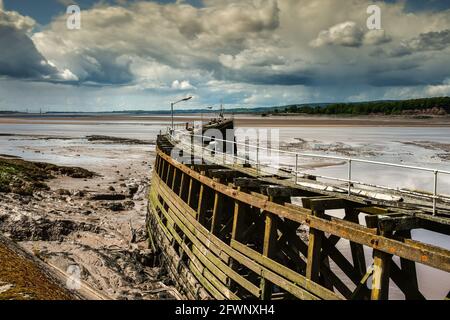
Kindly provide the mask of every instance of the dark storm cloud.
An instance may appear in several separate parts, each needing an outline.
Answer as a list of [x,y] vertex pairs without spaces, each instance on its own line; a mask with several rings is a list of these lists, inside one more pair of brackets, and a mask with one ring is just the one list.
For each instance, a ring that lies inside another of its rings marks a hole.
[[417,37],[404,42],[400,46],[396,47],[388,53],[389,56],[394,57],[401,57],[413,54],[419,52],[434,51],[438,51],[446,49],[450,46],[450,30],[441,30],[443,31],[423,33]]
[[407,0],[406,5],[406,10],[409,11],[413,12],[418,11],[435,11],[446,10],[450,9],[450,1],[446,0]]
[[[98,84],[113,85],[120,85],[129,83],[133,81],[134,77],[130,70],[131,61],[125,58],[121,59],[115,54],[104,50],[96,50],[94,53],[87,49],[86,54],[91,57],[91,60],[83,59],[81,62],[84,76],[81,76],[81,80],[85,82],[90,82]],[[92,57],[96,57],[94,61],[92,61]]]
[[18,78],[34,78],[41,79],[52,76],[57,74],[57,69],[49,64],[43,56],[39,53],[31,39],[22,31],[13,27],[0,25],[0,45],[2,49],[0,52],[0,75]]
[[313,85],[314,82],[312,77],[301,73],[292,73],[278,74],[274,73],[270,74],[241,74],[240,73],[239,77],[235,77],[229,80],[239,80],[243,82],[259,85],[278,85],[285,86],[308,85]]

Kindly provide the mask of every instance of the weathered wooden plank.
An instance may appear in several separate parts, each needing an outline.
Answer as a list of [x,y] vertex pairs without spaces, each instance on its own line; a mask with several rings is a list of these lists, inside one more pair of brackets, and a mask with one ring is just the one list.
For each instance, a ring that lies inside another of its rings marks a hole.
[[374,270],[372,278],[372,283],[371,300],[387,300],[389,296],[389,285],[390,273],[391,255],[374,249]]
[[351,203],[342,199],[338,198],[329,198],[325,199],[318,199],[310,200],[309,207],[310,209],[315,210],[330,210],[343,209],[351,207]]
[[228,181],[228,180],[240,175],[242,174],[234,170],[228,169],[211,169],[207,171],[209,176],[212,178],[217,178],[224,181]]
[[269,185],[261,188],[262,193],[270,197],[275,197],[273,198],[282,197],[290,197],[298,195],[298,190],[294,188],[290,187],[275,185]]
[[[363,246],[357,243],[350,241],[350,246],[354,268],[361,278],[367,273],[366,267],[365,254]],[[346,219],[352,222],[359,224],[359,209],[347,208],[345,211],[345,215],[344,219]]]
[[214,195],[213,213],[212,217],[211,228],[211,233],[215,234],[216,236],[219,230],[220,224],[220,223],[223,213],[224,205],[224,201],[223,197],[220,193],[216,191]]
[[235,201],[234,212],[234,216],[232,230],[231,239],[237,240],[241,240],[244,232],[244,213],[245,207],[244,209],[244,204],[239,202],[240,201]]
[[191,205],[193,197],[194,196],[193,193],[194,190],[193,189],[194,180],[191,176],[189,180],[188,197],[187,202],[188,206],[192,207]]
[[407,231],[412,229],[416,229],[422,227],[419,219],[415,217],[409,216],[400,217],[378,216],[378,226],[381,232],[390,233],[397,231]]
[[233,179],[233,183],[236,187],[240,187],[250,189],[260,188],[264,183],[260,180],[255,178],[241,177]]
[[[193,279],[189,277],[183,272],[180,273],[178,267],[183,263],[179,257],[177,256],[175,251],[170,243],[173,238],[171,233],[166,227],[158,216],[154,215],[157,225],[163,231],[157,233],[160,239],[160,244],[163,245],[168,254],[166,260],[170,262],[168,266],[171,270],[173,274],[178,274],[184,281],[188,290],[187,295],[192,299],[196,299],[198,296],[194,293],[203,291],[207,292],[204,289],[196,287],[196,283],[193,283]],[[156,210],[155,206],[152,210]],[[204,294],[201,296],[205,296]]]
[[[235,272],[219,259],[208,251],[222,252],[224,248],[215,248],[215,244],[211,244],[212,235],[207,239],[200,237],[198,232],[199,226],[192,228],[197,232],[192,234],[187,225],[191,224],[195,221],[188,222],[188,220],[192,219],[190,215],[182,216],[178,211],[178,215],[172,211],[177,209],[171,207],[167,215],[176,221],[177,226],[182,230],[205,257],[206,259],[210,260],[212,264],[207,263],[209,267],[213,269],[212,272],[220,272],[229,277],[238,283],[244,288],[254,295],[259,296],[259,288],[252,284],[247,280]],[[226,278],[224,275],[221,279],[225,282]],[[165,212],[163,208],[159,205],[161,210]],[[202,239],[206,247],[201,243]],[[217,265],[219,269],[214,269]],[[202,230],[207,233],[206,229]],[[158,202],[156,198],[154,202]],[[198,221],[194,222],[198,225]]]
[[[183,203],[178,206],[179,202],[176,197],[168,193],[168,190],[164,190],[162,187],[159,193],[167,203],[169,203],[173,209],[178,211],[178,217],[181,219],[185,218],[191,223],[186,225],[192,233],[204,244],[210,248],[216,255],[226,263],[229,261],[229,256],[224,253],[222,249],[217,249],[215,246],[209,247],[210,242],[209,237],[210,235],[203,226],[200,228],[195,228],[192,226],[192,222],[195,221],[195,211],[184,203]],[[155,195],[152,192],[151,195]]]
[[175,191],[175,184],[176,182],[178,169],[174,167],[173,175],[170,187],[171,187],[171,189]]
[[202,183],[200,186],[198,205],[197,208],[197,219],[200,223],[204,225],[205,223],[205,215],[207,208],[207,201],[206,196],[205,187]]
[[[294,285],[267,269],[257,265],[250,259],[239,253],[226,245],[218,239],[213,236],[210,236],[209,240],[217,244],[221,243],[221,249],[223,250],[237,261],[258,274],[265,277],[287,291],[301,299],[318,299],[305,290]],[[189,215],[184,216],[189,218]],[[198,223],[197,221],[194,222]],[[157,201],[157,199],[154,200]]]
[[[270,213],[265,213],[265,226],[263,244],[263,255],[269,258],[272,258],[277,248],[276,246],[277,232],[276,223]],[[273,284],[269,283],[265,278],[262,278],[260,283],[261,293],[261,300],[270,300],[272,293]]]
[[[192,250],[185,245],[181,238],[172,227],[168,227],[169,232],[174,236],[177,241],[183,248],[183,249],[189,257],[191,262],[190,266],[191,268],[193,263],[195,265],[195,269],[190,268],[198,278],[199,281],[207,287],[208,291],[215,296],[218,291],[212,289],[208,283],[205,284],[205,280],[202,275],[206,269],[205,267],[214,272],[215,276],[223,283],[226,283],[227,278],[224,272],[208,259],[203,252],[207,253],[208,251],[205,247],[204,248],[194,236],[187,234],[189,238],[195,245],[200,247],[200,249],[194,246]],[[167,219],[173,219],[177,220],[176,216],[170,213],[170,208],[169,212],[165,211],[159,203],[160,210],[165,214]],[[176,224],[179,228],[186,232],[185,226],[180,224]],[[218,289],[222,291],[226,289],[225,285],[221,285]],[[219,259],[215,261],[221,263]],[[219,283],[215,281],[216,286]],[[221,266],[224,267],[225,263]]]
[[282,265],[271,259],[251,249],[237,241],[232,240],[231,247],[237,250],[260,264],[290,281],[300,286],[320,298],[330,300],[340,300],[341,298],[333,292],[327,289],[299,274]]
[[[312,281],[317,282],[319,278],[321,263],[321,257],[322,239],[324,235],[323,231],[314,228],[310,228],[309,237],[307,259],[306,277]],[[315,211],[313,215],[322,216],[323,212]]]

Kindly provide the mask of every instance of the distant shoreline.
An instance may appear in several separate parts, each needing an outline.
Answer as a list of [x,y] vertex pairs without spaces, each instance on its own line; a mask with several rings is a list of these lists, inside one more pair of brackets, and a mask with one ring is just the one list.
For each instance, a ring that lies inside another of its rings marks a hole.
[[[335,117],[325,116],[307,116],[301,115],[279,116],[271,116],[263,117],[250,114],[241,114],[233,116],[237,127],[294,127],[298,126],[309,127],[324,127],[328,126],[335,127],[440,127],[450,127],[450,117],[435,117],[424,119],[419,119],[411,117],[399,116],[369,116],[349,117],[339,116]],[[32,117],[25,115],[16,115],[0,116],[0,124],[70,124],[77,125],[106,122],[153,122],[157,121],[170,124],[170,115],[141,116],[139,115],[103,115],[78,115],[74,117],[69,115],[36,115]],[[176,123],[184,122],[201,121],[203,116],[197,114],[176,114],[175,119]],[[203,119],[205,122],[214,116],[211,114],[204,114]]]

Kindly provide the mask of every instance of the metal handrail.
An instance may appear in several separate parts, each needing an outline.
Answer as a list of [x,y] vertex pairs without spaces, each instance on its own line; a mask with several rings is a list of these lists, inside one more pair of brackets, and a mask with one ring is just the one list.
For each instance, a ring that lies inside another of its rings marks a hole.
[[[356,184],[374,188],[395,191],[400,193],[412,195],[430,199],[433,201],[433,214],[436,214],[437,208],[437,200],[445,198],[444,195],[438,194],[438,174],[443,174],[450,175],[450,171],[429,168],[391,163],[369,160],[346,157],[313,154],[307,153],[301,153],[265,147],[260,147],[259,144],[254,145],[216,138],[214,136],[214,141],[233,144],[251,149],[251,148],[256,149],[256,161],[248,159],[243,159],[233,155],[228,155],[233,157],[233,158],[255,163],[258,174],[259,173],[261,165],[259,157],[259,150],[262,150],[295,156],[295,169],[293,172],[295,179],[295,183],[298,184],[298,176],[301,172],[299,170],[299,157],[327,159],[346,161],[348,165],[348,172],[347,179],[316,175],[318,178],[343,182],[347,182],[348,194],[351,195],[351,187]],[[354,180],[352,178],[352,163],[362,163],[386,166],[405,169],[415,170],[425,172],[432,172],[434,176],[433,190],[433,194],[430,194],[405,190],[386,186],[382,186]],[[180,130],[168,130],[168,132],[172,138],[175,138],[174,133],[177,132],[184,136],[195,137],[201,138],[203,142],[205,138],[209,137],[207,136],[195,134],[193,132],[187,133]],[[203,150],[213,151],[202,146],[198,146]],[[213,150],[217,153],[226,154]]]

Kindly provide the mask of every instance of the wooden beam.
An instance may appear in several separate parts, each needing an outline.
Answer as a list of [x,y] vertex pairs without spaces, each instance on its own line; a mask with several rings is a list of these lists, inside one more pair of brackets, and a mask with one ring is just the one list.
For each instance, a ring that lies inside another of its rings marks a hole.
[[[354,242],[350,240],[350,246],[353,264],[354,268],[361,278],[367,273],[365,255],[364,249],[362,245]],[[345,219],[359,225],[359,209],[349,208],[345,208],[345,215],[344,219]]]
[[208,172],[208,174],[211,178],[215,178],[219,179],[223,181],[228,181],[228,180],[236,177],[242,175],[240,172],[234,170],[228,169],[210,169],[206,172]]
[[259,179],[242,177],[238,177],[240,178],[236,178],[233,180],[233,184],[237,187],[252,189],[256,188],[260,188],[263,184]]
[[391,255],[384,252],[378,250],[374,250],[374,270],[372,279],[372,283],[371,300],[388,300],[389,296],[389,285],[390,273]]
[[[211,229],[210,229],[212,234],[217,235],[220,225],[222,218],[224,206],[224,197],[219,192],[215,191],[214,196],[213,212],[212,216]],[[214,179],[214,180],[220,183],[220,182],[219,178]]]
[[[277,236],[277,232],[276,221],[270,213],[265,213],[265,227],[263,245],[263,255],[269,258],[273,258],[274,255],[277,249],[276,242]],[[261,300],[270,300],[271,298],[273,288],[273,284],[269,282],[263,277],[260,284],[261,292]]]
[[269,196],[270,197],[276,198],[283,197],[291,197],[297,195],[296,189],[289,187],[274,185],[270,185],[268,186],[263,186],[261,189],[262,193]]
[[[319,280],[321,260],[321,255],[322,239],[324,235],[322,231],[310,227],[309,236],[308,249],[307,260],[306,277],[311,280],[315,282]],[[322,211],[313,211],[313,215],[320,217],[325,213]]]

